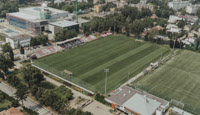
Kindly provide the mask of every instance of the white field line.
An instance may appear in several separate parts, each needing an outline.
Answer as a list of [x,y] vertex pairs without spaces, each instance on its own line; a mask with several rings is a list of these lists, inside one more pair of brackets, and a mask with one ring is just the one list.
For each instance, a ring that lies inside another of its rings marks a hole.
[[92,94],[94,94],[94,92],[87,89],[76,84],[61,77],[48,71],[33,64],[31,60],[31,62],[33,67],[35,67],[45,72],[58,78],[73,85],[82,89]]

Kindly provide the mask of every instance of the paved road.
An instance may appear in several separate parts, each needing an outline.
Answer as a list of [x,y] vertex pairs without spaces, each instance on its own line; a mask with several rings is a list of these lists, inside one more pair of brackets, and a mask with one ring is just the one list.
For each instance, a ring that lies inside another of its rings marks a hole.
[[[95,115],[113,115],[113,114],[109,112],[109,109],[111,109],[111,107],[109,107],[95,100],[94,100],[90,97],[79,92],[71,88],[66,86],[68,88],[72,90],[73,95],[75,99],[74,99],[70,102],[70,106],[74,108],[78,107],[74,105],[75,102],[74,101],[79,97],[77,96],[81,96],[83,98],[93,100],[93,102],[87,106],[83,108],[83,111],[88,111],[94,114]],[[64,85],[48,77],[44,76],[48,82],[50,82],[55,85],[57,86]]]
[[[35,111],[39,113],[39,115],[57,115],[53,113],[44,107],[43,107],[37,103],[37,102],[32,99],[28,97],[26,100],[25,102],[24,100],[24,106]],[[1,90],[6,93],[10,96],[14,96],[14,94],[16,91],[17,90],[13,88],[6,84],[2,82],[0,84],[0,90]]]

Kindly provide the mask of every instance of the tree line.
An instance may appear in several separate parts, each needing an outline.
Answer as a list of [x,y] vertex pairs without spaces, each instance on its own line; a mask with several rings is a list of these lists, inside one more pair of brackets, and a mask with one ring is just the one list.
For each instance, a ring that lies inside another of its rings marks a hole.
[[130,32],[131,33],[138,34],[144,30],[144,28],[151,27],[153,24],[153,20],[149,18],[148,17],[152,15],[152,12],[148,9],[144,8],[140,11],[135,7],[131,7],[127,6],[122,9],[121,8],[121,13],[117,13],[104,17],[106,18],[95,17],[88,23],[83,26],[83,32],[87,35],[88,35],[92,32],[101,32],[110,30],[113,32],[121,33],[125,33],[125,31],[128,36]]

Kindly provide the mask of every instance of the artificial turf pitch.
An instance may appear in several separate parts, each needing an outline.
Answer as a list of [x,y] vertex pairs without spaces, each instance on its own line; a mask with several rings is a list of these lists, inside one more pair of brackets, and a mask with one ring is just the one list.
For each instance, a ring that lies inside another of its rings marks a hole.
[[[146,67],[152,62],[158,59],[163,55],[170,51],[168,48],[158,46],[158,45],[148,43],[144,43],[136,41],[132,38],[128,38],[123,36],[111,36],[90,42],[72,49],[68,50],[48,56],[38,59],[32,63],[46,70],[64,78],[94,92],[104,93],[105,77],[104,69],[109,68],[108,76],[107,81],[107,92],[111,91],[115,89],[124,83],[129,79],[128,74],[130,71],[130,78],[142,71]],[[65,70],[71,71],[73,73],[73,77],[68,77],[62,72]]]
[[179,101],[179,102],[184,103],[184,109],[195,114],[200,114],[200,60],[200,54],[198,53],[193,52],[189,51],[182,51],[180,55],[179,53],[175,58],[171,60],[165,65],[159,68],[149,75],[146,76],[140,80],[135,83],[133,83],[133,85],[139,88],[158,96],[162,98],[164,98],[170,101],[172,99]]

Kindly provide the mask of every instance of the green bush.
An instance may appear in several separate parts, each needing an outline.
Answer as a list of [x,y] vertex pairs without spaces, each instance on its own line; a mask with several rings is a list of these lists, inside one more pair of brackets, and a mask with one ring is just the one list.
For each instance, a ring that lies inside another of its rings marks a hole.
[[23,107],[23,112],[25,112],[29,114],[30,115],[39,115],[37,112],[25,107]]

